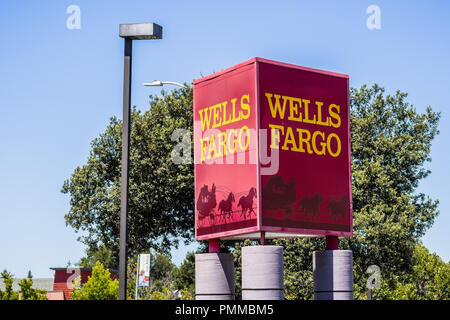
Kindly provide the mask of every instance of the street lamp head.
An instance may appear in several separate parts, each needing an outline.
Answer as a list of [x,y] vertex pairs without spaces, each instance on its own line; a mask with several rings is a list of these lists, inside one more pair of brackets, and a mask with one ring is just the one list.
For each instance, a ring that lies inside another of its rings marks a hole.
[[172,81],[166,81],[154,80],[153,82],[149,83],[143,83],[144,86],[162,86],[166,84],[169,84],[177,86],[182,88],[186,88],[186,86],[180,83],[179,83]]
[[162,39],[162,26],[155,23],[135,23],[131,24],[119,24],[119,36],[123,38],[127,38],[133,40],[161,39]]
[[153,82],[149,83],[143,83],[144,86],[163,86],[163,85],[162,81],[158,80],[154,80]]

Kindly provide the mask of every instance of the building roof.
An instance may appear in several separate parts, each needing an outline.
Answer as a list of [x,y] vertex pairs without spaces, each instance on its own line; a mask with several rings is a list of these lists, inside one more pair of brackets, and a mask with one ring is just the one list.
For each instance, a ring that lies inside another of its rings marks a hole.
[[[32,278],[33,284],[32,283],[32,288],[37,289],[49,291],[53,291],[54,278]],[[19,283],[25,278],[15,278],[12,287],[13,291],[18,291],[20,290]],[[5,291],[5,287],[3,279],[0,279],[0,289]]]
[[65,271],[69,269],[75,270],[76,269],[84,271],[91,271],[92,269],[91,267],[75,266],[70,266],[68,267],[50,267],[49,269],[56,271]]
[[[70,266],[66,267],[50,267],[51,270],[58,271],[76,270],[77,269],[81,271],[92,271],[92,267],[76,266]],[[115,269],[107,269],[111,272],[109,273],[119,273],[119,271]]]

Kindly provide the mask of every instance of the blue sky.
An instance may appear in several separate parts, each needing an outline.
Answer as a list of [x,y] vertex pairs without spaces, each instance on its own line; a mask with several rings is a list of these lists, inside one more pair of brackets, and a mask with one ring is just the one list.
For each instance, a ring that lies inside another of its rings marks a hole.
[[[21,277],[31,269],[35,276],[53,276],[49,267],[66,265],[67,261],[77,262],[83,254],[84,248],[73,229],[65,226],[64,215],[69,210],[69,197],[60,193],[61,186],[75,168],[86,161],[90,148],[90,141],[103,131],[112,115],[122,118],[123,41],[118,35],[118,24],[123,23],[154,21],[164,27],[164,39],[156,41],[134,41],[132,104],[143,110],[148,108],[148,94],[159,94],[159,89],[142,87],[141,83],[156,79],[186,82],[256,56],[316,68],[350,74],[350,86],[378,83],[392,93],[397,89],[410,93],[408,100],[421,112],[429,105],[441,113],[440,134],[433,143],[431,163],[426,165],[433,173],[420,184],[419,190],[440,201],[440,215],[423,239],[424,244],[448,262],[450,255],[448,228],[450,224],[450,171],[448,167],[450,131],[449,95],[450,53],[450,3],[446,1],[262,1],[120,1],[93,0],[25,1],[1,0],[0,5],[0,100],[0,270],[6,268]],[[366,27],[367,7],[374,4],[381,8],[381,30],[370,30]],[[75,4],[81,9],[81,29],[68,30],[66,8]],[[184,248],[173,253],[175,262],[180,263],[186,252]]]

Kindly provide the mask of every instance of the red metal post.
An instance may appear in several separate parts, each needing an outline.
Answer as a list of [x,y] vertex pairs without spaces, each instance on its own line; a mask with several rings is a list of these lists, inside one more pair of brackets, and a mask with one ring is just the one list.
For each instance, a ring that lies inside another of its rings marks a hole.
[[218,239],[210,239],[212,240],[208,240],[209,244],[209,253],[220,253],[220,240]]
[[326,250],[338,250],[338,247],[339,241],[337,236],[326,236]]
[[260,245],[265,245],[265,232],[262,231],[261,233],[260,240]]

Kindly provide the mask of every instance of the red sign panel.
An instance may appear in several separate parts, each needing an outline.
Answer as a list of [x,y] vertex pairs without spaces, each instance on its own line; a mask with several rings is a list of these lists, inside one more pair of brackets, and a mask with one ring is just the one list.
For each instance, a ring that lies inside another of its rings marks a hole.
[[194,81],[194,133],[196,206],[195,210],[196,236],[198,240],[213,239],[258,238],[263,231],[266,237],[286,237],[306,235],[325,235],[352,236],[351,183],[349,129],[349,76],[301,67],[258,58],[254,58],[231,68]]

